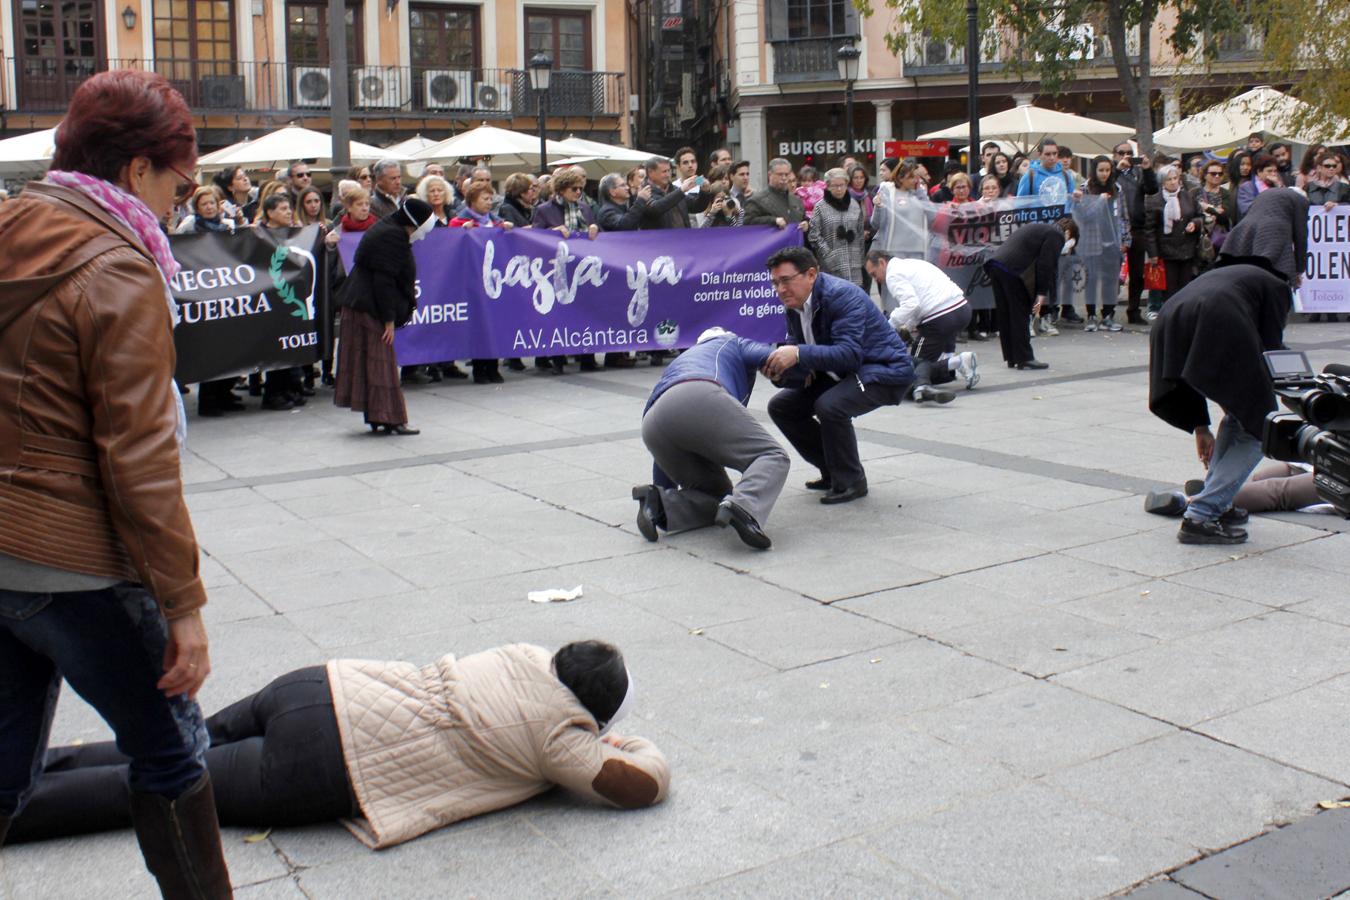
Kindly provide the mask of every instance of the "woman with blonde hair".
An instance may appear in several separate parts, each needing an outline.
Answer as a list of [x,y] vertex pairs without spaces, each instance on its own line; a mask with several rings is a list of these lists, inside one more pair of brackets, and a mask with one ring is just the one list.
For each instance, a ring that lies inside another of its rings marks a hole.
[[198,188],[193,194],[188,205],[192,212],[186,216],[174,231],[175,234],[187,234],[209,232],[233,232],[235,223],[232,218],[224,216],[219,189],[214,185],[207,185]]
[[431,206],[439,227],[447,225],[454,216],[450,207],[452,192],[448,181],[443,177],[436,175],[428,175],[421,179],[416,188],[416,195]]

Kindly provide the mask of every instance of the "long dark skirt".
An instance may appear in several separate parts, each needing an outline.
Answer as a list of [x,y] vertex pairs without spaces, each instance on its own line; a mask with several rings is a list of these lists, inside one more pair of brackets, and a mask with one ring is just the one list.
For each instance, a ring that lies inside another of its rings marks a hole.
[[369,314],[350,308],[342,308],[341,313],[341,339],[339,345],[334,401],[336,405],[365,413],[365,422],[394,425],[406,424],[408,420],[406,405],[400,386],[400,374],[393,347],[382,342],[384,326]]

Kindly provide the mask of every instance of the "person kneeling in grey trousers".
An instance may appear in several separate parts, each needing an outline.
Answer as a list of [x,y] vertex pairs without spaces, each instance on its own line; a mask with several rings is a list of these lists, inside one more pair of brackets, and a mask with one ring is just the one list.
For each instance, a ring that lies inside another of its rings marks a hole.
[[[634,487],[632,497],[640,502],[636,525],[647,540],[656,542],[660,530],[680,532],[714,524],[733,527],[744,543],[757,549],[769,549],[773,543],[763,528],[785,482],[791,461],[784,449],[746,410],[756,374],[774,349],[769,345],[743,339],[718,327],[701,333],[698,343],[670,364],[650,396],[643,415],[642,439],[654,458],[653,483]],[[725,469],[740,470],[742,478],[733,486]]]

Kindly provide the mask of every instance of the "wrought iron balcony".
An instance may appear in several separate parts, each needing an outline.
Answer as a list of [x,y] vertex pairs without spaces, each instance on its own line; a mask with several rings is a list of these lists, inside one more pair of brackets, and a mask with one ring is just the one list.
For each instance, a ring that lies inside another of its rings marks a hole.
[[774,64],[774,82],[779,83],[823,81],[839,81],[837,51],[842,44],[854,42],[852,37],[841,37],[794,39],[773,42]]
[[[26,112],[59,112],[65,109],[79,84],[96,72],[119,68],[152,69],[164,75],[183,95],[192,110],[201,114],[255,111],[323,114],[332,104],[332,69],[321,64],[163,59],[153,60],[81,60],[55,65],[46,60],[0,57],[0,100],[5,108]],[[348,92],[350,113],[356,118],[413,117],[444,117],[462,119],[500,119],[536,115],[536,98],[524,70],[414,66],[369,66],[353,64],[348,67]],[[618,117],[625,111],[622,73],[554,71],[546,107],[550,116]]]

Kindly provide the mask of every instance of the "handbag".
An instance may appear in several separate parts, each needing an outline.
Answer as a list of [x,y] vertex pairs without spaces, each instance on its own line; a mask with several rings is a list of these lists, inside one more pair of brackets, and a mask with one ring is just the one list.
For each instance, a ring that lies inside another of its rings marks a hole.
[[1201,268],[1207,268],[1213,265],[1216,257],[1215,247],[1209,234],[1203,232],[1198,240],[1197,255],[1196,259]]
[[1155,258],[1146,262],[1144,268],[1144,281],[1146,289],[1162,291],[1166,289],[1166,273],[1163,260],[1159,258]]
[[1129,275],[1129,265],[1128,258],[1122,260],[1119,275],[1119,285],[1125,285],[1128,283]]

